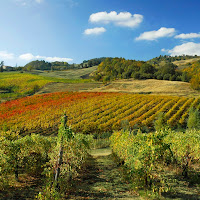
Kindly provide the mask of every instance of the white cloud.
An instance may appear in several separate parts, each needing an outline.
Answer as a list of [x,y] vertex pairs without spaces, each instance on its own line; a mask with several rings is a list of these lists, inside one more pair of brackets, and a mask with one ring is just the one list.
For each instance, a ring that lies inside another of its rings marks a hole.
[[70,62],[74,60],[70,58],[53,57],[43,57],[43,59],[49,62],[59,61],[62,62]]
[[169,28],[161,27],[160,29],[156,31],[157,30],[141,33],[143,34],[139,34],[141,35],[135,39],[137,40],[155,40],[159,38],[166,37],[172,37],[175,33],[175,29],[173,28]]
[[127,12],[121,12],[118,14],[114,11],[109,12],[111,13],[104,12],[92,13],[94,14],[90,15],[89,21],[92,23],[102,23],[104,24],[113,23],[117,26],[120,26],[133,28],[139,25],[143,20],[143,16],[139,14],[136,14],[132,15],[131,13]]
[[175,36],[175,38],[180,39],[189,39],[196,38],[200,38],[200,33],[189,33],[187,34],[180,34]]
[[27,54],[23,54],[19,56],[19,59],[25,60],[29,61],[27,60],[30,60],[34,59],[34,56],[32,54],[28,53]]
[[87,28],[84,32],[85,35],[99,35],[107,31],[106,30],[106,29],[102,27],[95,27],[97,28],[88,29]]
[[42,3],[43,0],[35,0],[36,3]]
[[6,51],[0,51],[0,59],[5,60],[9,60],[14,59],[14,54],[13,53],[9,53]]
[[66,62],[70,62],[74,60],[70,58],[53,57],[39,56],[40,55],[34,56],[34,55],[30,53],[25,53],[27,54],[23,54],[19,56],[19,59],[28,61],[33,60],[45,60],[49,62],[60,61]]
[[162,49],[165,51],[171,55],[171,56],[180,55],[184,55],[182,54],[189,55],[200,55],[200,43],[189,42],[187,43],[183,43],[185,44],[175,46],[173,49],[169,50]]

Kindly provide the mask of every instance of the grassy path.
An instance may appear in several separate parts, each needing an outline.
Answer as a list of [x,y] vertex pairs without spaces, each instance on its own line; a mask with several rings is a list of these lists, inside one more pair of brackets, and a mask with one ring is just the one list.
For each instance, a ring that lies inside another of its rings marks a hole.
[[91,151],[91,157],[89,161],[89,164],[84,174],[80,178],[76,187],[68,199],[87,199],[91,200],[100,199],[127,199],[125,200],[132,199],[142,199],[135,194],[131,194],[130,189],[130,184],[123,181],[120,172],[120,168],[113,162],[110,148],[100,149]]

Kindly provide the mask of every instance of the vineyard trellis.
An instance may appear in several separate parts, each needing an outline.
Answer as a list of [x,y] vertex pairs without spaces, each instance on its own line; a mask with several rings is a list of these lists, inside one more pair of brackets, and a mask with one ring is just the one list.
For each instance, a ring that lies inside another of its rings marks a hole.
[[58,126],[60,122],[60,118],[65,110],[68,115],[68,120],[73,131],[78,132],[90,133],[95,132],[99,133],[104,132],[108,132],[121,129],[121,122],[125,120],[129,121],[130,126],[132,129],[135,125],[142,126],[152,127],[154,121],[160,112],[165,113],[165,119],[170,126],[177,126],[177,124],[184,126],[190,109],[191,107],[198,108],[200,107],[200,98],[191,98],[167,96],[160,96],[136,94],[116,93],[90,93],[84,92],[80,93],[76,92],[62,92],[60,93],[56,93],[33,96],[6,102],[0,104],[0,130],[7,129],[17,130],[25,134],[35,132],[43,134],[55,134],[58,130]]

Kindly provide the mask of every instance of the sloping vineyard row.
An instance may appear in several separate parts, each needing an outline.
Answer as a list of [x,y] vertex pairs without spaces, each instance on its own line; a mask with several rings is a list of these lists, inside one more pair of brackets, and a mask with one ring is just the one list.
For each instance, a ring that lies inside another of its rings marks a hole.
[[56,133],[60,120],[61,115],[65,112],[68,115],[69,123],[74,131],[79,132],[91,133],[92,132],[103,132],[107,131],[118,130],[122,128],[122,122],[125,121],[129,122],[129,125],[132,129],[136,124],[139,126],[146,126],[151,127],[154,121],[160,112],[166,113],[165,117],[169,125],[174,126],[178,124],[184,124],[187,118],[190,108],[193,107],[197,108],[200,107],[200,99],[180,97],[157,96],[136,94],[116,93],[88,93],[67,92],[63,93],[55,93],[35,96],[18,99],[19,100],[10,101],[0,104],[0,130],[7,129],[11,129],[18,130],[22,133],[30,133],[32,132],[46,134],[51,134]]

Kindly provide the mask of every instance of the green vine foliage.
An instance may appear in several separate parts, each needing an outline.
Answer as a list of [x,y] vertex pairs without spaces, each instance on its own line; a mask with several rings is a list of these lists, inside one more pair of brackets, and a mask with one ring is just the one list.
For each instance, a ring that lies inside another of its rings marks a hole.
[[[45,188],[43,193],[38,194],[37,199],[60,199],[63,193],[67,191],[73,184],[73,180],[78,174],[81,168],[83,168],[85,163],[88,156],[88,151],[93,140],[93,138],[91,135],[77,134],[73,133],[71,129],[67,124],[67,118],[65,114],[61,119],[61,123],[59,128],[58,135],[56,139],[57,141],[54,149],[48,154],[50,158],[48,165],[44,172],[47,178],[47,184]],[[55,181],[55,176],[58,171],[59,167],[59,177]]]
[[199,163],[200,163],[200,131],[194,129],[192,130],[188,130],[185,132],[179,132],[169,131],[168,135],[165,138],[164,142],[170,145],[170,148],[173,155],[178,165],[181,167],[183,176],[186,178],[190,177],[189,176],[189,172],[192,166],[192,164]]
[[41,136],[42,135],[32,134],[30,136],[20,137],[19,132],[6,131],[1,134],[0,139],[0,175],[2,178],[2,180],[8,175],[16,174],[15,175],[16,182],[17,180],[18,182],[20,174],[25,173],[34,176],[42,175],[41,174],[43,171],[45,166],[49,159],[48,154],[51,149],[55,143],[54,138]]
[[116,132],[111,136],[111,146],[114,152],[119,158],[119,159],[124,161],[125,165],[128,169],[129,174],[134,183],[136,189],[141,188],[139,187],[150,189],[154,192],[160,194],[165,191],[169,190],[169,188],[164,177],[162,172],[165,166],[169,164],[174,164],[182,169],[182,175],[187,178],[189,175],[190,168],[192,167],[192,164],[199,163],[200,159],[200,131],[194,130],[183,132],[175,132],[169,129],[163,129],[157,132],[146,134],[138,132],[137,135],[131,133],[126,131]]

